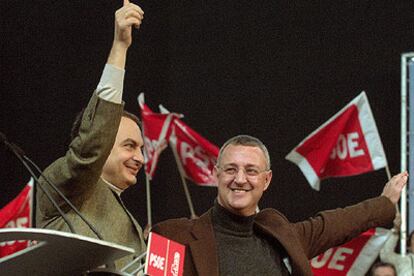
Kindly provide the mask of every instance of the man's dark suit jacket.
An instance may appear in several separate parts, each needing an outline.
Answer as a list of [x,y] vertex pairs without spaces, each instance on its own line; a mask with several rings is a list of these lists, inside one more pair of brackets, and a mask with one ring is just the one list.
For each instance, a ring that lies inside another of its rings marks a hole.
[[[330,248],[344,243],[357,236],[362,232],[374,227],[385,226],[391,223],[395,215],[395,207],[389,199],[382,196],[345,208],[321,212],[317,216],[298,223],[290,223],[284,215],[273,209],[265,209],[259,212],[255,218],[254,225],[268,236],[279,241],[285,250],[288,256],[292,274],[298,276],[313,275],[310,267],[309,260]],[[186,253],[184,268],[184,275],[214,276],[219,274],[217,248],[211,218],[211,209],[197,219],[190,220],[186,218],[168,220],[160,223],[153,227],[152,231],[185,245]],[[237,259],[234,264],[237,265]]]

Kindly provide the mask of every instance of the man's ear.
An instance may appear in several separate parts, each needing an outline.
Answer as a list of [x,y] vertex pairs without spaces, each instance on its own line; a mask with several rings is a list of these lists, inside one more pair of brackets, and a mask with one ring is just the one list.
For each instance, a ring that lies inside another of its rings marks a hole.
[[266,175],[264,191],[267,190],[267,189],[269,186],[271,182],[272,176],[272,170],[268,170],[270,171],[265,172]]
[[218,177],[218,167],[215,165],[212,170],[212,173],[213,177],[217,183]]

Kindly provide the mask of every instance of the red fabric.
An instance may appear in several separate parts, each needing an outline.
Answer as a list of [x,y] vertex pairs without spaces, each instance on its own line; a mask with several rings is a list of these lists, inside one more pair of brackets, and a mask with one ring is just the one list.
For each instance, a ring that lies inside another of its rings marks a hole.
[[[3,208],[0,211],[0,228],[27,228],[31,226],[31,196],[32,186],[28,184],[20,193],[17,197],[10,202]],[[6,242],[0,242],[0,257],[6,256],[23,249],[28,246],[28,241],[8,241]]]
[[179,119],[181,115],[174,113],[154,113],[144,102],[143,94],[139,99],[143,128],[143,132],[145,147],[145,169],[148,176],[153,177],[157,164],[158,158],[161,153],[167,146],[167,141],[169,141],[176,155],[178,166],[183,169],[186,178],[199,185],[210,186],[217,186],[213,178],[212,171],[217,159],[219,148],[200,135]]
[[[375,246],[367,247],[370,240],[373,244],[375,229],[371,229],[347,243],[340,246],[329,249],[324,253],[312,259],[311,264],[314,275],[328,276],[355,275],[355,272],[348,274],[353,265],[361,269],[361,267],[365,267],[365,273],[372,264],[378,255],[383,243],[384,242],[376,242]],[[364,255],[359,253],[365,248]]]
[[217,186],[216,182],[212,175],[212,171],[217,159],[219,151],[218,147],[207,140],[179,119],[174,119],[174,122],[172,126],[173,130],[170,139],[171,145],[176,153],[185,173],[186,177],[198,185],[207,186]]
[[[164,149],[165,149],[168,138],[171,132],[170,126],[172,119],[171,117],[176,115],[171,113],[167,114],[154,113],[148,106],[143,103],[140,104],[141,108],[141,117],[142,121],[143,135],[145,147],[144,146],[145,160],[145,171],[151,178],[154,176],[159,156]],[[165,130],[163,133],[163,129]]]
[[331,177],[338,177],[356,175],[383,168],[388,165],[380,137],[369,104],[366,94],[364,91],[341,110],[306,138],[285,157],[299,166],[313,189],[319,190],[321,180]]
[[322,179],[334,176],[346,176],[359,174],[373,170],[371,159],[358,117],[358,110],[355,105],[351,105],[339,116],[306,140],[295,150],[305,157],[317,175]]

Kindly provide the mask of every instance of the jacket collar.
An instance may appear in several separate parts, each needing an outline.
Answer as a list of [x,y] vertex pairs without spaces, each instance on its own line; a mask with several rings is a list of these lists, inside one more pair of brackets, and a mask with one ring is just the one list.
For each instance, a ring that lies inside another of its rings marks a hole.
[[194,264],[197,271],[198,275],[210,275],[212,276],[219,275],[218,262],[218,257],[216,243],[214,235],[214,232],[211,220],[211,209],[195,221],[193,228],[191,232],[195,240],[189,243]]
[[[312,275],[309,264],[307,259],[303,257],[302,246],[300,242],[292,231],[291,223],[283,216],[279,214],[275,214],[276,211],[272,209],[265,209],[257,214],[254,225],[268,235],[278,240],[285,250],[289,258],[292,269],[292,275]],[[191,234],[195,237],[193,241],[189,243],[194,264],[198,275],[219,276],[218,256],[215,237],[211,219],[211,209],[194,222]]]
[[282,215],[273,209],[264,209],[256,216],[255,223],[256,226],[267,234],[277,239],[286,251],[292,270],[292,275],[313,275],[310,268],[309,261],[303,254],[303,249],[302,245],[298,239],[293,227],[291,223]]

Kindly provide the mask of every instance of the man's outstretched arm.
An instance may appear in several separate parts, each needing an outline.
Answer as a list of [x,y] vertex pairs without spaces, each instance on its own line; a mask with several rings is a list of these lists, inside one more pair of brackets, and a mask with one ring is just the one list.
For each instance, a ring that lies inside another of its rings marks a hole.
[[[140,7],[125,0],[123,6],[117,11],[115,15],[113,44],[107,62],[96,90],[84,113],[77,136],[73,139],[65,157],[60,158],[50,165],[44,172],[50,181],[59,187],[65,195],[76,203],[80,195],[94,185],[100,176],[103,165],[111,150],[122,114],[122,101],[124,72],[127,50],[132,42],[132,27],[139,27],[143,18],[143,13]],[[57,211],[44,196],[43,192],[38,194],[40,213],[49,217],[57,215]],[[60,197],[55,197],[59,204],[64,205]],[[68,206],[64,206],[65,211]],[[101,104],[97,104],[99,100]]]
[[346,242],[357,236],[362,232],[374,227],[384,227],[391,222],[395,217],[396,210],[395,206],[400,198],[401,192],[407,181],[408,175],[406,171],[396,175],[387,182],[380,197],[367,200],[355,205],[344,208],[340,208],[319,213],[316,217],[294,224],[305,252],[309,259],[334,246],[337,246]]

